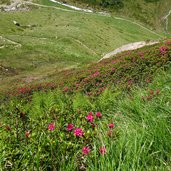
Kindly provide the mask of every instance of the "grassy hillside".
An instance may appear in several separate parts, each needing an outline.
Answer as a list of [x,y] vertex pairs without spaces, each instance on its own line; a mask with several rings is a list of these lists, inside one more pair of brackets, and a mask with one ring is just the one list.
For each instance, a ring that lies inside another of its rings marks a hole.
[[[103,16],[96,13],[85,13],[72,10],[56,5],[52,7],[54,3],[50,3],[46,0],[35,1],[47,6],[39,7],[34,5],[30,6],[31,11],[19,12],[0,12],[0,120],[0,170],[4,171],[8,170],[15,171],[31,170],[88,171],[127,171],[131,170],[140,171],[171,171],[171,165],[171,92],[171,39],[163,40],[158,44],[141,48],[137,50],[124,52],[107,59],[97,62],[104,54],[126,43],[151,39],[156,40],[161,38],[164,34],[160,35],[130,21],[112,16]],[[159,5],[159,2],[150,5]]]
[[[135,24],[128,21],[117,19],[113,17],[103,16],[96,14],[90,14],[73,11],[67,11],[62,9],[58,9],[32,6],[30,11],[22,12],[9,12],[11,13],[1,12],[0,25],[1,23],[0,32],[1,37],[0,40],[1,50],[0,57],[0,87],[2,91],[17,82],[19,84],[28,83],[35,80],[44,80],[48,79],[48,76],[61,70],[98,60],[102,57],[102,55],[124,44],[137,41],[152,39],[159,39],[159,36]],[[12,21],[17,21],[20,26],[16,26]]]
[[[74,4],[77,6],[92,7],[94,8],[107,10],[112,12],[115,14],[131,18],[133,18],[142,22],[148,25],[154,29],[164,29],[165,27],[165,21],[162,21],[163,16],[164,16],[168,13],[171,8],[171,1],[165,0],[117,0],[65,0],[65,2]],[[169,28],[168,32],[171,32],[171,29]],[[169,20],[171,20],[171,17],[169,17]]]
[[[66,89],[62,92],[58,89],[53,91],[43,92],[42,91],[36,92],[28,98],[24,91],[20,94],[22,98],[14,98],[7,102],[1,103],[0,108],[0,132],[1,136],[0,143],[0,169],[21,170],[72,170],[102,170],[141,170],[145,170],[149,171],[153,170],[160,171],[164,170],[169,171],[171,168],[171,148],[170,144],[171,138],[171,126],[170,119],[171,107],[170,103],[171,99],[171,84],[170,80],[171,76],[170,56],[170,40],[167,43],[145,49],[139,50],[140,56],[135,59],[136,50],[120,59],[119,64],[116,57],[107,60],[96,68],[107,74],[108,81],[112,81],[115,86],[110,86],[102,92],[99,85],[94,86],[94,82],[98,83],[102,77],[97,73],[92,75],[93,79],[85,81],[83,75],[76,77],[78,82],[82,80],[86,83],[85,91],[88,87],[95,92],[93,88],[101,90],[99,94],[85,96],[85,93],[77,92],[76,90],[72,93]],[[127,71],[133,81],[128,82],[128,86],[126,86],[125,73],[125,59],[130,68]],[[144,77],[147,73],[151,73],[151,80],[147,79],[146,85],[144,82]],[[111,80],[118,77],[118,81]],[[117,69],[113,70],[113,64]],[[105,82],[106,88],[108,82]],[[80,83],[79,87],[83,87]]]
[[49,80],[52,79],[55,81],[45,84],[30,84],[23,86],[19,85],[12,89],[11,95],[16,96],[23,97],[23,95],[32,95],[33,92],[41,90],[43,91],[47,89],[53,89],[57,87],[64,92],[71,94],[76,92],[80,92],[92,97],[97,96],[103,92],[106,88],[113,90],[117,87],[120,87],[120,89],[129,90],[133,84],[137,85],[142,87],[153,80],[153,75],[157,70],[161,68],[165,69],[170,61],[171,57],[170,53],[171,51],[171,40],[167,40],[163,42],[156,45],[144,47],[133,51],[129,51],[118,54],[113,57],[109,59],[103,60],[100,62],[87,65],[83,66],[79,68],[75,68],[66,70],[49,75]]

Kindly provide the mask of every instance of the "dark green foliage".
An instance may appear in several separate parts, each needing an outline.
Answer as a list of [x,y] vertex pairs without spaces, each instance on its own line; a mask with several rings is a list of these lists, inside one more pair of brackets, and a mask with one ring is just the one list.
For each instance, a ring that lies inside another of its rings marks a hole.
[[146,0],[144,1],[148,3],[153,2],[151,3],[155,2],[159,2],[161,0]]
[[104,7],[108,7],[121,8],[124,6],[123,0],[103,0],[100,2],[100,6],[101,5]]

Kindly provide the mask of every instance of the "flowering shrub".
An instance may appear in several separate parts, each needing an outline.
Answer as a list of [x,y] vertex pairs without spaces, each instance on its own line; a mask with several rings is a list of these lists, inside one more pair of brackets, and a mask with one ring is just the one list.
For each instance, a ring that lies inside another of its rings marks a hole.
[[21,86],[16,88],[16,90],[9,91],[9,93],[6,93],[11,97],[23,97],[31,95],[35,92],[41,91],[45,91],[45,92],[49,90],[54,90],[56,88],[56,84],[52,83],[42,83],[44,84],[31,85]]
[[30,85],[17,88],[17,91],[13,91],[11,94],[15,96],[19,96],[23,97],[26,96],[31,95],[36,91],[45,91],[52,90],[58,87],[65,93],[70,94],[79,92],[83,92],[89,96],[98,96],[107,89],[115,89],[116,85],[123,89],[129,89],[135,84],[139,85],[141,83],[147,84],[151,82],[153,78],[153,73],[159,68],[166,65],[171,59],[171,54],[170,56],[171,48],[171,44],[169,39],[163,43],[147,47],[142,48],[137,50],[125,52],[119,54],[111,58],[103,60],[101,62],[84,67],[80,69],[74,69],[63,71],[57,73],[58,77],[55,84],[53,83],[49,83],[37,85]]
[[[88,157],[92,155],[96,149],[93,146],[95,140],[99,138],[99,134],[101,134],[101,123],[108,122],[105,117],[105,113],[103,113],[99,110],[97,111],[91,108],[89,104],[88,99],[85,100],[88,102],[83,102],[84,106],[86,103],[86,108],[73,108],[72,104],[73,102],[73,96],[66,96],[61,91],[57,96],[51,92],[45,93],[37,93],[33,95],[32,101],[29,102],[30,105],[29,108],[25,107],[29,104],[27,103],[25,106],[25,101],[19,105],[17,105],[17,101],[11,103],[9,117],[11,119],[4,122],[3,129],[4,133],[3,138],[5,142],[8,139],[7,145],[13,144],[12,146],[13,152],[21,151],[23,147],[29,151],[30,147],[35,150],[28,153],[28,160],[36,166],[36,157],[39,157],[39,162],[45,166],[51,165],[52,162],[58,162],[56,164],[61,162],[63,158],[67,158],[67,156],[72,156],[78,150],[78,156],[76,156],[78,162],[85,163],[81,159],[80,155],[83,157]],[[106,153],[105,148],[101,148],[103,143],[99,140],[102,143],[97,144],[97,152],[103,155]],[[10,160],[12,164],[16,159],[14,154]],[[34,153],[34,157],[30,157],[31,153]],[[8,110],[3,110],[4,115]],[[115,130],[114,129],[112,135],[115,135]],[[104,129],[108,130],[107,125]],[[79,101],[84,98],[80,97]],[[20,158],[21,154],[18,155]],[[27,109],[29,110],[23,110],[27,108]],[[15,120],[17,122],[12,122]],[[38,156],[41,155],[41,158]],[[16,105],[12,104],[16,103]]]
[[156,70],[162,66],[166,66],[171,59],[171,54],[170,56],[171,48],[171,43],[162,43],[155,45],[151,46],[132,51],[124,52],[113,57],[108,59],[103,60],[100,62],[89,66],[79,70],[64,71],[61,78],[63,83],[67,88],[64,92],[68,93],[79,92],[83,92],[90,96],[97,96],[106,90],[106,88],[110,89],[114,89],[116,85],[123,89],[130,89],[134,84],[138,85],[143,82],[147,84],[151,82],[153,78],[153,74]]
[[165,46],[161,46],[160,48],[160,52],[161,54],[165,54],[166,53],[168,48]]
[[82,129],[80,128],[76,128],[74,132],[74,135],[78,137],[82,137],[84,133]]
[[[47,91],[56,87],[54,86],[41,86],[18,89],[18,95],[23,98],[13,99],[8,103],[0,105],[0,131],[1,135],[0,142],[0,152],[3,156],[0,165],[5,170],[54,170],[63,168],[66,171],[67,164],[73,161],[71,170],[79,170],[94,169],[89,164],[93,161],[97,167],[93,170],[99,170],[98,164],[107,165],[104,169],[108,168],[108,163],[115,161],[109,166],[117,171],[119,165],[121,171],[125,169],[139,170],[151,168],[160,170],[160,166],[170,161],[170,129],[169,114],[170,108],[170,89],[166,86],[163,90],[158,87],[150,87],[143,93],[136,96],[130,96],[131,89],[135,84],[144,85],[145,81],[148,87],[152,84],[153,74],[158,68],[167,64],[170,60],[170,44],[164,44],[168,47],[163,54],[160,50],[161,45],[156,45],[146,49],[142,49],[140,54],[136,51],[123,53],[94,65],[93,64],[80,71],[65,71],[63,76],[67,78],[60,77],[58,83],[62,91]],[[129,89],[130,90],[127,99],[121,100]],[[30,98],[25,100],[23,97],[34,94]],[[165,92],[166,96],[163,95],[162,100],[158,98]],[[133,161],[136,168],[131,169]],[[121,166],[127,161],[127,167]],[[148,158],[148,163],[143,161]],[[164,83],[156,85],[164,85],[166,81]],[[79,93],[75,95],[78,92],[83,92],[84,94]],[[162,149],[167,149],[167,153]],[[153,167],[154,161],[156,165]]]

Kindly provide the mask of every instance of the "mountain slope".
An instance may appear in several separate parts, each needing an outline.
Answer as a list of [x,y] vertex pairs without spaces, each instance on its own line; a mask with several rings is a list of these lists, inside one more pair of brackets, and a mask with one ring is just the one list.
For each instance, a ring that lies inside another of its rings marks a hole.
[[21,86],[19,85],[15,88],[13,88],[12,95],[13,96],[21,97],[30,95],[34,92],[38,90],[45,90],[51,88],[53,89],[57,87],[64,92],[69,93],[67,94],[72,94],[76,92],[80,92],[92,97],[97,96],[106,90],[106,89],[115,90],[116,87],[119,87],[124,90],[129,90],[133,85],[144,86],[149,83],[153,80],[153,74],[157,72],[161,69],[167,69],[168,65],[171,60],[171,40],[166,40],[155,45],[147,46],[136,50],[123,52],[112,57],[101,61],[97,63],[97,62],[77,68],[70,69],[59,72],[54,73],[53,75],[49,75],[49,78],[53,78],[53,84],[37,85],[29,85]]
[[[21,11],[5,13],[7,12],[1,12],[0,25],[1,23],[0,32],[2,38],[0,39],[1,43],[0,64],[1,62],[0,87],[3,89],[14,83],[22,84],[30,81],[47,79],[49,74],[53,74],[60,70],[99,60],[103,55],[122,45],[127,43],[150,39],[154,39],[155,40],[160,38],[160,36],[138,25],[128,21],[98,14],[80,12],[61,8],[45,7],[39,7],[34,5],[30,5],[30,11],[21,12]],[[19,23],[19,26],[15,25],[14,21]],[[15,43],[10,44],[11,40]],[[19,44],[22,46],[15,46]]]
[[[0,111],[1,115],[0,130],[1,137],[0,142],[0,169],[4,170],[8,169],[13,170],[32,170],[33,167],[36,170],[58,170],[65,171],[88,170],[92,171],[97,170],[143,170],[164,170],[169,171],[171,168],[170,158],[171,152],[170,140],[171,142],[171,122],[170,124],[171,103],[171,86],[170,82],[171,74],[171,68],[165,57],[170,55],[170,50],[158,57],[153,50],[150,52],[158,61],[158,58],[163,59],[166,63],[158,68],[157,72],[153,73],[153,67],[156,66],[156,60],[152,62],[145,59],[141,66],[150,64],[148,69],[134,75],[132,78],[143,77],[143,75],[151,69],[153,80],[144,85],[144,82],[139,82],[140,88],[133,83],[129,84],[129,89],[126,89],[115,82],[115,89],[112,91],[107,89],[96,96],[87,96],[83,93],[79,93],[69,94],[69,91],[63,92],[57,90],[45,92],[41,91],[35,92],[31,97],[24,94],[18,98],[13,98],[8,101],[0,104]],[[120,81],[124,83],[125,77],[120,75]],[[133,60],[132,68],[135,72],[136,66]],[[92,88],[91,80],[86,83]],[[100,66],[104,69],[105,63]],[[122,64],[117,66],[122,68]],[[121,73],[118,69],[117,74]],[[94,80],[99,81],[98,77]]]
[[[115,14],[131,18],[133,18],[146,24],[156,30],[161,29],[165,30],[166,22],[167,21],[162,18],[166,16],[171,8],[171,1],[165,0],[156,0],[152,1],[148,0],[102,0],[85,0],[87,1],[81,0],[76,1],[74,0],[65,0],[65,2],[74,4],[77,6],[91,7],[99,9],[107,10],[112,12]],[[171,32],[170,26],[167,31]],[[169,18],[170,22],[171,20],[171,15]],[[118,5],[121,4],[123,5]]]

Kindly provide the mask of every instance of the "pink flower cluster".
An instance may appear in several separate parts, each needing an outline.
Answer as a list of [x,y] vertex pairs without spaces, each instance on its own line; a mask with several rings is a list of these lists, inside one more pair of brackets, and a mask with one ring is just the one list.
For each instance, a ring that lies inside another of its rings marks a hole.
[[159,49],[161,54],[165,54],[166,53],[168,48],[165,46],[161,46]]
[[[78,137],[82,137],[84,133],[82,128],[75,128],[74,133],[75,136]],[[70,123],[71,124],[68,124],[66,129],[68,130],[66,131],[72,131],[74,129],[74,125]]]
[[96,112],[96,117],[101,118],[99,117],[103,117],[102,116],[101,112]]
[[[90,153],[90,148],[86,146],[82,148],[82,151],[83,155],[88,155],[89,151]],[[101,146],[103,147],[100,147],[99,152],[100,154],[104,155],[107,151],[105,146]]]
[[92,74],[92,77],[96,77],[100,75],[100,73],[98,72],[94,72],[96,73]]
[[100,154],[104,155],[107,151],[105,146],[101,147],[99,151],[100,153]]
[[88,147],[83,147],[82,152],[85,156],[86,155],[90,152],[90,148]]
[[94,118],[92,114],[91,116],[90,113],[86,118],[89,122],[93,122]]
[[67,129],[68,131],[72,131],[74,129],[74,125],[72,124],[68,124]]
[[48,130],[53,131],[55,128],[55,124],[54,123],[50,123],[48,126]]
[[[66,126],[66,130],[69,131],[73,131],[74,136],[78,137],[82,137],[84,136],[84,132],[82,128],[78,127],[79,128],[75,128],[74,124],[70,123]],[[95,127],[95,123],[92,123],[94,121],[94,115],[92,111],[91,112],[90,111],[86,117],[87,121],[91,122],[93,128]],[[88,155],[90,152],[91,151],[89,146],[86,146],[82,148],[82,154],[84,155]],[[99,153],[102,155],[104,155],[107,151],[105,146],[103,146],[99,148]],[[53,122],[48,125],[48,129],[49,131],[53,131],[55,128],[55,123]],[[110,129],[111,132],[112,130],[115,126],[115,124],[114,123],[111,123],[107,125]],[[95,115],[97,118],[101,118],[102,117],[102,113],[98,111],[98,112],[95,113]],[[30,131],[26,131],[25,135],[27,139],[30,135]],[[80,108],[77,112],[79,113],[81,112]]]
[[68,92],[69,91],[69,87],[64,87],[63,93],[64,92]]
[[16,94],[17,93],[16,95],[15,93],[15,91],[13,95],[19,96],[22,95],[32,94],[34,91],[46,90],[51,89],[53,89],[57,86],[53,83],[46,83],[44,84],[34,85],[30,85],[26,87],[27,86],[22,87],[18,87],[17,90]]
[[82,137],[84,133],[82,129],[80,128],[76,128],[74,131],[74,135],[78,137]]
[[116,126],[112,123],[111,123],[107,125],[109,126],[108,127],[111,129],[112,129]]
[[[86,117],[86,118],[89,122],[93,122],[94,120],[93,112],[89,112],[89,113]],[[96,112],[96,116],[97,118],[101,118],[102,116],[101,112]]]

